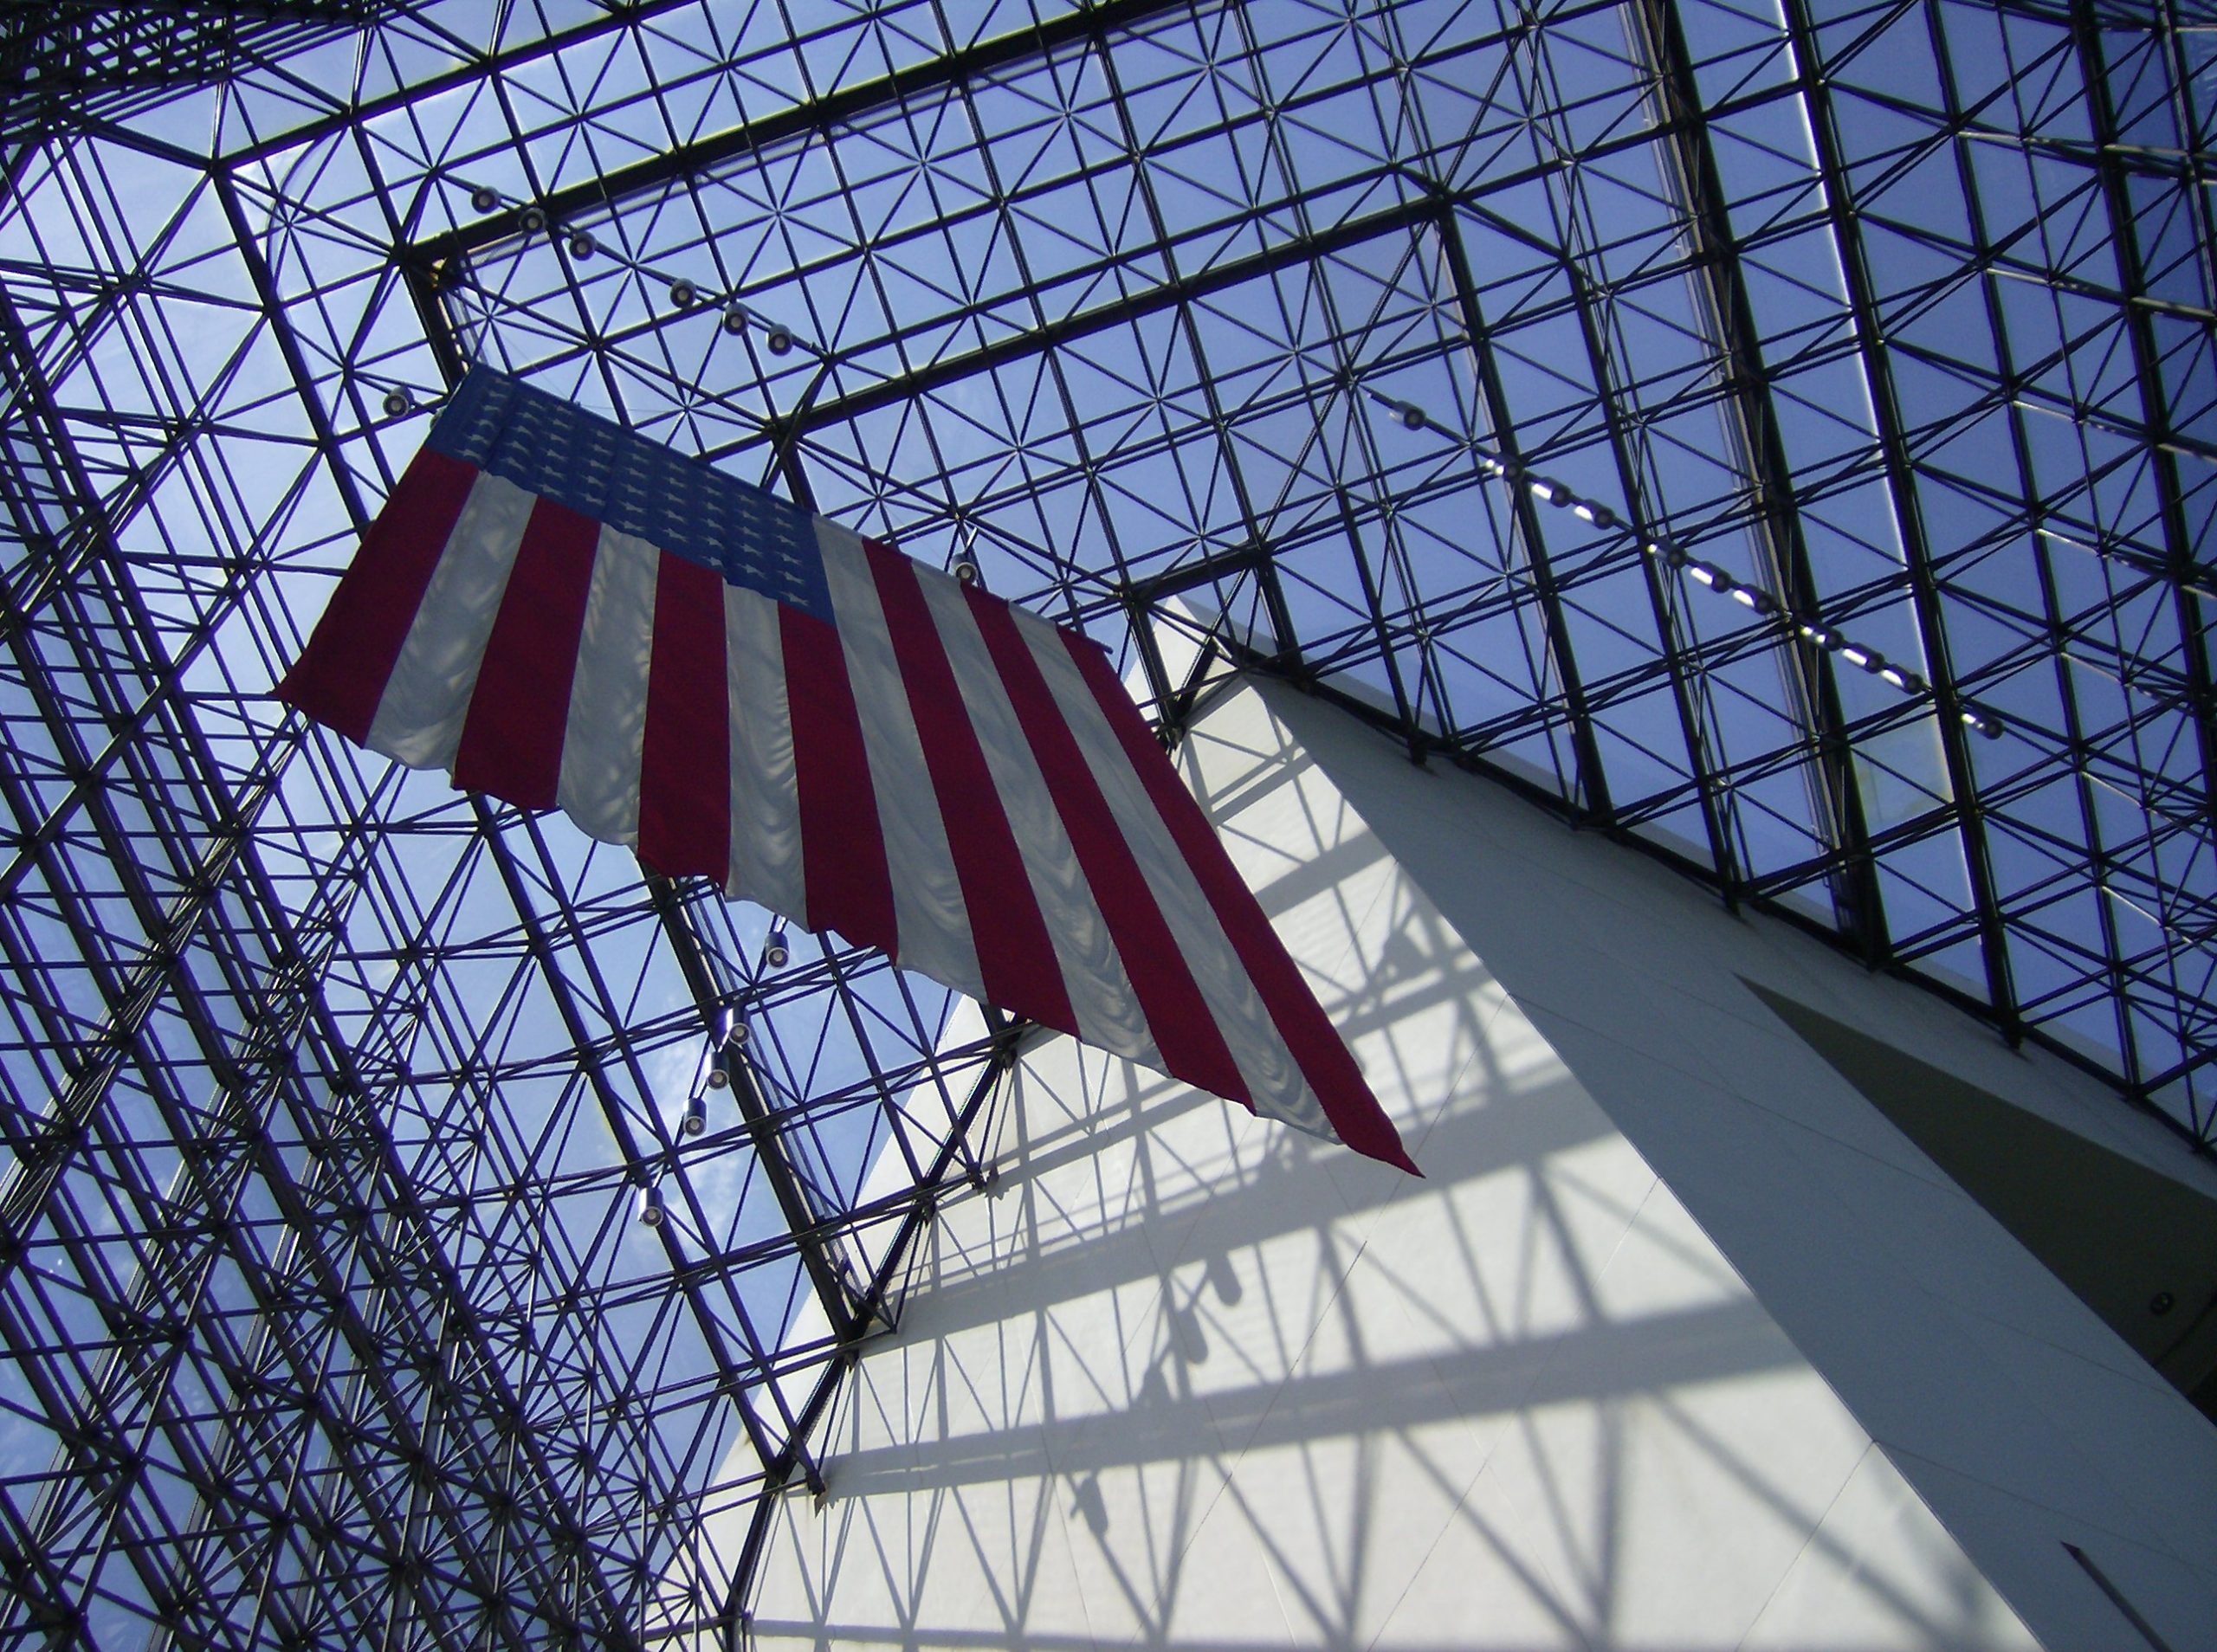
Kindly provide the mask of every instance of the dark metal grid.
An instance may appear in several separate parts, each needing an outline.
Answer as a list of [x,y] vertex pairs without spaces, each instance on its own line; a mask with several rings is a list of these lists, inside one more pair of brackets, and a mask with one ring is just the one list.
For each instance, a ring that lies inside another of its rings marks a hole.
[[[2207,211],[2212,25],[2183,5],[1974,0],[1742,7],[1706,0],[1360,9],[1132,1],[971,14],[923,2],[850,12],[659,2],[617,7],[394,6],[372,28],[332,28],[327,9],[190,6],[169,59],[96,51],[93,8],[50,12],[73,96],[10,102],[0,242],[4,794],[0,1222],[0,1552],[11,1629],[99,1643],[473,1645],[656,1639],[733,1620],[772,1491],[817,1479],[806,1447],[862,1338],[895,1313],[902,1262],[940,1184],[974,1173],[973,1133],[1015,1029],[944,1039],[948,997],[835,946],[764,971],[760,914],[661,883],[550,820],[475,804],[278,718],[267,691],[465,353],[483,354],[934,558],[977,557],[992,584],[1128,649],[1167,725],[1184,711],[1142,619],[1317,686],[1428,757],[1465,762],[2071,1056],[2205,1145],[2212,1137],[2207,600],[2217,393]],[[708,1019],[735,1005],[754,1034],[702,1137],[675,1131]],[[1777,603],[1743,606],[1644,545],[1661,540]],[[1889,656],[1914,693],[1858,667],[1839,635]]]

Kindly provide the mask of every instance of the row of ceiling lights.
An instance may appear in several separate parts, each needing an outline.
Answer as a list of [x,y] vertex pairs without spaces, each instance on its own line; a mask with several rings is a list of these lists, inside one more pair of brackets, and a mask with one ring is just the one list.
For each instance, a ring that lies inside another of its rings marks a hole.
[[[719,1014],[717,1024],[703,1047],[679,1129],[683,1138],[696,1138],[707,1133],[708,1093],[727,1088],[733,1081],[729,1063],[740,1060],[749,1040],[749,1028],[734,1006],[727,1006]],[[786,931],[781,926],[770,928],[759,957],[763,972],[782,968],[790,959],[790,947]],[[661,1226],[667,1214],[659,1185],[649,1181],[640,1187],[637,1207],[638,1220],[650,1228]]]
[[[734,335],[745,332],[751,323],[760,322],[766,328],[764,345],[772,355],[784,356],[795,348],[796,336],[784,323],[767,320],[735,298],[725,298],[721,302],[723,330]],[[685,312],[701,303],[705,295],[697,283],[685,277],[663,278],[619,255],[617,261],[639,275],[666,281],[667,299],[673,308]],[[573,261],[583,261],[597,255],[602,248],[588,229],[571,229],[566,236],[566,249]],[[547,229],[549,221],[542,207],[527,203],[517,210],[516,223],[525,235],[537,235]],[[511,205],[491,186],[480,185],[472,191],[471,204],[480,214],[488,214]]]
[[[1930,687],[1918,673],[1892,663],[1879,651],[1854,642],[1833,627],[1792,613],[1780,597],[1684,551],[1666,537],[1641,535],[1608,505],[1580,495],[1561,481],[1529,473],[1522,465],[1490,450],[1473,439],[1438,424],[1415,403],[1396,399],[1374,390],[1367,392],[1409,430],[1437,429],[1471,454],[1488,475],[1527,488],[1534,496],[1605,532],[1621,530],[1634,538],[1644,554],[1684,573],[1689,579],[1762,616],[1781,616],[1799,636],[1907,694],[1921,697]],[[2007,730],[2001,719],[1990,711],[1964,700],[1960,713],[1962,724],[1988,739],[1999,739]]]

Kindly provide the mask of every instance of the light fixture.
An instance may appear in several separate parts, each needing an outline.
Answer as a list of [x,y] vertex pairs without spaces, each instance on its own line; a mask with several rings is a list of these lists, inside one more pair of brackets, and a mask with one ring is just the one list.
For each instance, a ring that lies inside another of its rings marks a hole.
[[725,307],[722,317],[722,327],[727,333],[737,334],[744,331],[747,325],[748,313],[743,306],[734,303]]
[[597,250],[597,241],[588,231],[579,230],[572,234],[569,242],[569,250],[573,258],[581,261],[591,257]]
[[695,1096],[688,1101],[682,1120],[681,1127],[682,1134],[688,1137],[696,1137],[703,1133],[707,1126],[705,1096]]
[[387,390],[383,399],[384,412],[390,417],[398,418],[408,413],[412,409],[412,398],[406,387],[396,386]]
[[536,234],[546,227],[546,213],[537,206],[525,208],[520,221],[521,228],[526,234]]
[[720,1063],[710,1067],[706,1075],[705,1082],[708,1087],[713,1089],[721,1089],[728,1087],[730,1081],[728,1073]]
[[1404,402],[1397,404],[1396,412],[1400,423],[1409,430],[1422,430],[1428,423],[1427,416],[1423,409],[1412,402]]
[[766,344],[770,353],[779,356],[788,353],[793,346],[793,334],[782,323],[771,326],[766,334]]
[[679,278],[669,284],[668,297],[672,306],[680,310],[689,309],[697,299],[697,289],[693,282],[684,278]]
[[650,1229],[661,1227],[664,1219],[665,1212],[661,1195],[657,1188],[650,1186],[641,1189],[637,1203],[637,1218],[642,1225]]
[[767,969],[783,968],[790,959],[790,952],[787,933],[782,927],[773,927],[768,932],[762,953],[762,962]]
[[497,192],[491,187],[482,185],[474,190],[470,198],[473,208],[480,213],[488,213],[495,210],[500,204],[500,198]]
[[966,586],[979,584],[981,576],[980,571],[976,562],[966,557],[959,559],[953,564],[952,571],[959,583]]

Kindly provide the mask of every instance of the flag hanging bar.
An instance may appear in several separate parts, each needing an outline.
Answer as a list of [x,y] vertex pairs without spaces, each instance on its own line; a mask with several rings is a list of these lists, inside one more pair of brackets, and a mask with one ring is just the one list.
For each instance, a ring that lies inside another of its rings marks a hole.
[[280,696],[359,745],[524,808],[559,810],[596,839],[630,846],[656,873],[707,877],[789,921],[883,951],[906,969],[1379,1159],[1415,1171],[1348,1052],[1097,645],[986,591],[501,374],[480,366],[465,378],[369,532]]

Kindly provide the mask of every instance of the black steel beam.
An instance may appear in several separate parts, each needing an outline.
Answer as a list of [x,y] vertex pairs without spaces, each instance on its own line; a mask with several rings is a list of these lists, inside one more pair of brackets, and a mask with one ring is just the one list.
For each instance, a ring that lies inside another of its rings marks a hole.
[[[1637,0],[1628,11],[1628,24],[1653,68],[1660,126],[1671,135],[1664,147],[1692,242],[1689,278],[1705,305],[1727,395],[1719,408],[1757,499],[1749,526],[1768,564],[1765,574],[1792,619],[1821,623],[1822,591],[1811,564],[1796,500],[1794,475],[1781,435],[1713,140],[1706,131],[1701,92],[1677,6],[1667,0]],[[1882,964],[1890,950],[1886,920],[1831,654],[1796,634],[1778,654],[1804,714],[1815,815],[1831,834],[1839,856],[1833,873],[1836,909],[1869,965]]]
[[852,123],[951,87],[960,87],[1008,67],[1042,59],[1111,29],[1128,31],[1160,15],[1204,10],[1207,0],[1098,0],[908,66],[879,78],[840,87],[753,120],[689,142],[578,184],[543,193],[527,205],[507,209],[418,242],[408,251],[410,262],[428,271],[520,234],[524,211],[537,210],[549,226],[559,226],[682,180],[697,178],[727,161],[758,154],[793,139]]
[[1978,798],[1978,788],[1937,592],[1938,587],[1915,475],[1914,453],[1904,429],[1904,415],[1887,358],[1887,346],[1841,153],[1823,51],[1805,0],[1781,0],[1797,62],[1804,65],[1812,138],[1821,175],[1827,180],[1824,202],[1845,281],[1852,326],[1865,361],[1884,473],[1910,578],[1918,633],[1926,655],[1945,765],[1959,813],[1969,885],[1978,919],[1990,1015],[2013,1043],[2023,1036],[2005,926]]

